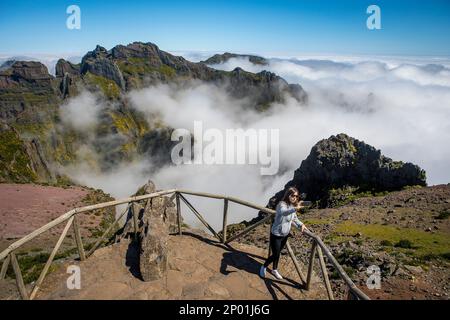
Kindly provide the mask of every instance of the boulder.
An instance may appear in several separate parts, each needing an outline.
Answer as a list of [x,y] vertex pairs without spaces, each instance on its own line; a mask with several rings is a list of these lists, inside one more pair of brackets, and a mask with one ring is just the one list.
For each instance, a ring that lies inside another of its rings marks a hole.
[[[141,276],[144,281],[151,281],[159,279],[163,277],[167,271],[168,267],[169,255],[167,243],[169,234],[176,231],[178,227],[177,222],[177,213],[176,206],[170,198],[165,196],[153,198],[148,200],[144,208],[137,205],[134,209],[138,215],[138,238],[140,249],[140,260],[139,264]],[[152,193],[156,191],[155,185],[152,181],[148,181],[135,195],[140,195]],[[122,235],[126,235],[134,231],[133,219],[132,214],[129,214]]]

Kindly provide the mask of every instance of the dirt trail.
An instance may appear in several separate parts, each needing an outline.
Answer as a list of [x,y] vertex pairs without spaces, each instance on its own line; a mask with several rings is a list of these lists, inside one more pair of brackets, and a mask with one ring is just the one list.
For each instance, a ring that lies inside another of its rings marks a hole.
[[268,251],[253,246],[236,243],[227,248],[209,237],[195,233],[189,233],[182,236],[169,236],[169,270],[164,278],[156,281],[146,282],[139,279],[137,249],[127,240],[98,250],[90,258],[83,262],[73,262],[81,267],[81,290],[67,290],[66,280],[70,275],[65,273],[67,264],[58,271],[51,274],[45,279],[44,286],[36,298],[40,299],[326,299],[326,293],[318,278],[314,277],[311,291],[300,290],[298,276],[293,265],[288,256],[283,256],[280,265],[280,271],[285,277],[283,281],[278,281],[268,274],[266,279],[262,279],[257,275],[260,265]]

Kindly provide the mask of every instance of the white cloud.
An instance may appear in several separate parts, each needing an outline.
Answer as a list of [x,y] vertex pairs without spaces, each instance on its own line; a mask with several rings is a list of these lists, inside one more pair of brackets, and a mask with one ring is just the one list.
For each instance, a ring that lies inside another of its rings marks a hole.
[[64,104],[60,108],[60,114],[62,122],[66,125],[70,126],[79,131],[85,131],[94,128],[97,124],[100,113],[104,107],[103,102],[94,94],[87,91],[83,91],[78,96],[71,98]]

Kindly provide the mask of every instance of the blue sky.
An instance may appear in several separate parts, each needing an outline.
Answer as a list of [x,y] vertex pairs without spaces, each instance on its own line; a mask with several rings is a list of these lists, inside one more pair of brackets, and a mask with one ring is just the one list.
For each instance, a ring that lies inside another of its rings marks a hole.
[[[190,1],[113,0],[107,1],[48,1],[0,0],[0,53],[64,53],[73,52],[84,53],[99,44],[109,49],[117,44],[126,44],[133,41],[154,42],[162,49],[172,51],[181,50],[210,51],[313,53],[393,55],[450,55],[450,1],[442,0],[415,1],[351,0],[327,1],[323,0],[269,1],[240,0]],[[381,9],[382,30],[367,30],[366,25],[366,8],[372,4],[377,4]],[[70,30],[66,28],[66,7],[76,3],[81,9],[81,30]]]

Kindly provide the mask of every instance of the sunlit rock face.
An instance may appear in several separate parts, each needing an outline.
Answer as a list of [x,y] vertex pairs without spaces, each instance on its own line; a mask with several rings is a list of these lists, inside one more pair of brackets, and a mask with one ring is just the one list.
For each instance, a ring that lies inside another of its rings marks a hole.
[[[301,193],[306,193],[307,199],[315,201],[320,200],[326,205],[331,193],[339,189],[350,189],[354,192],[372,191],[373,192],[399,190],[406,186],[426,185],[426,173],[420,167],[411,163],[405,163],[401,161],[395,161],[382,155],[380,150],[342,133],[322,140],[315,144],[307,158],[303,160],[299,168],[295,171],[293,179],[286,184],[285,188],[293,186],[299,189]],[[284,189],[271,198],[269,205],[273,206],[283,197]]]

